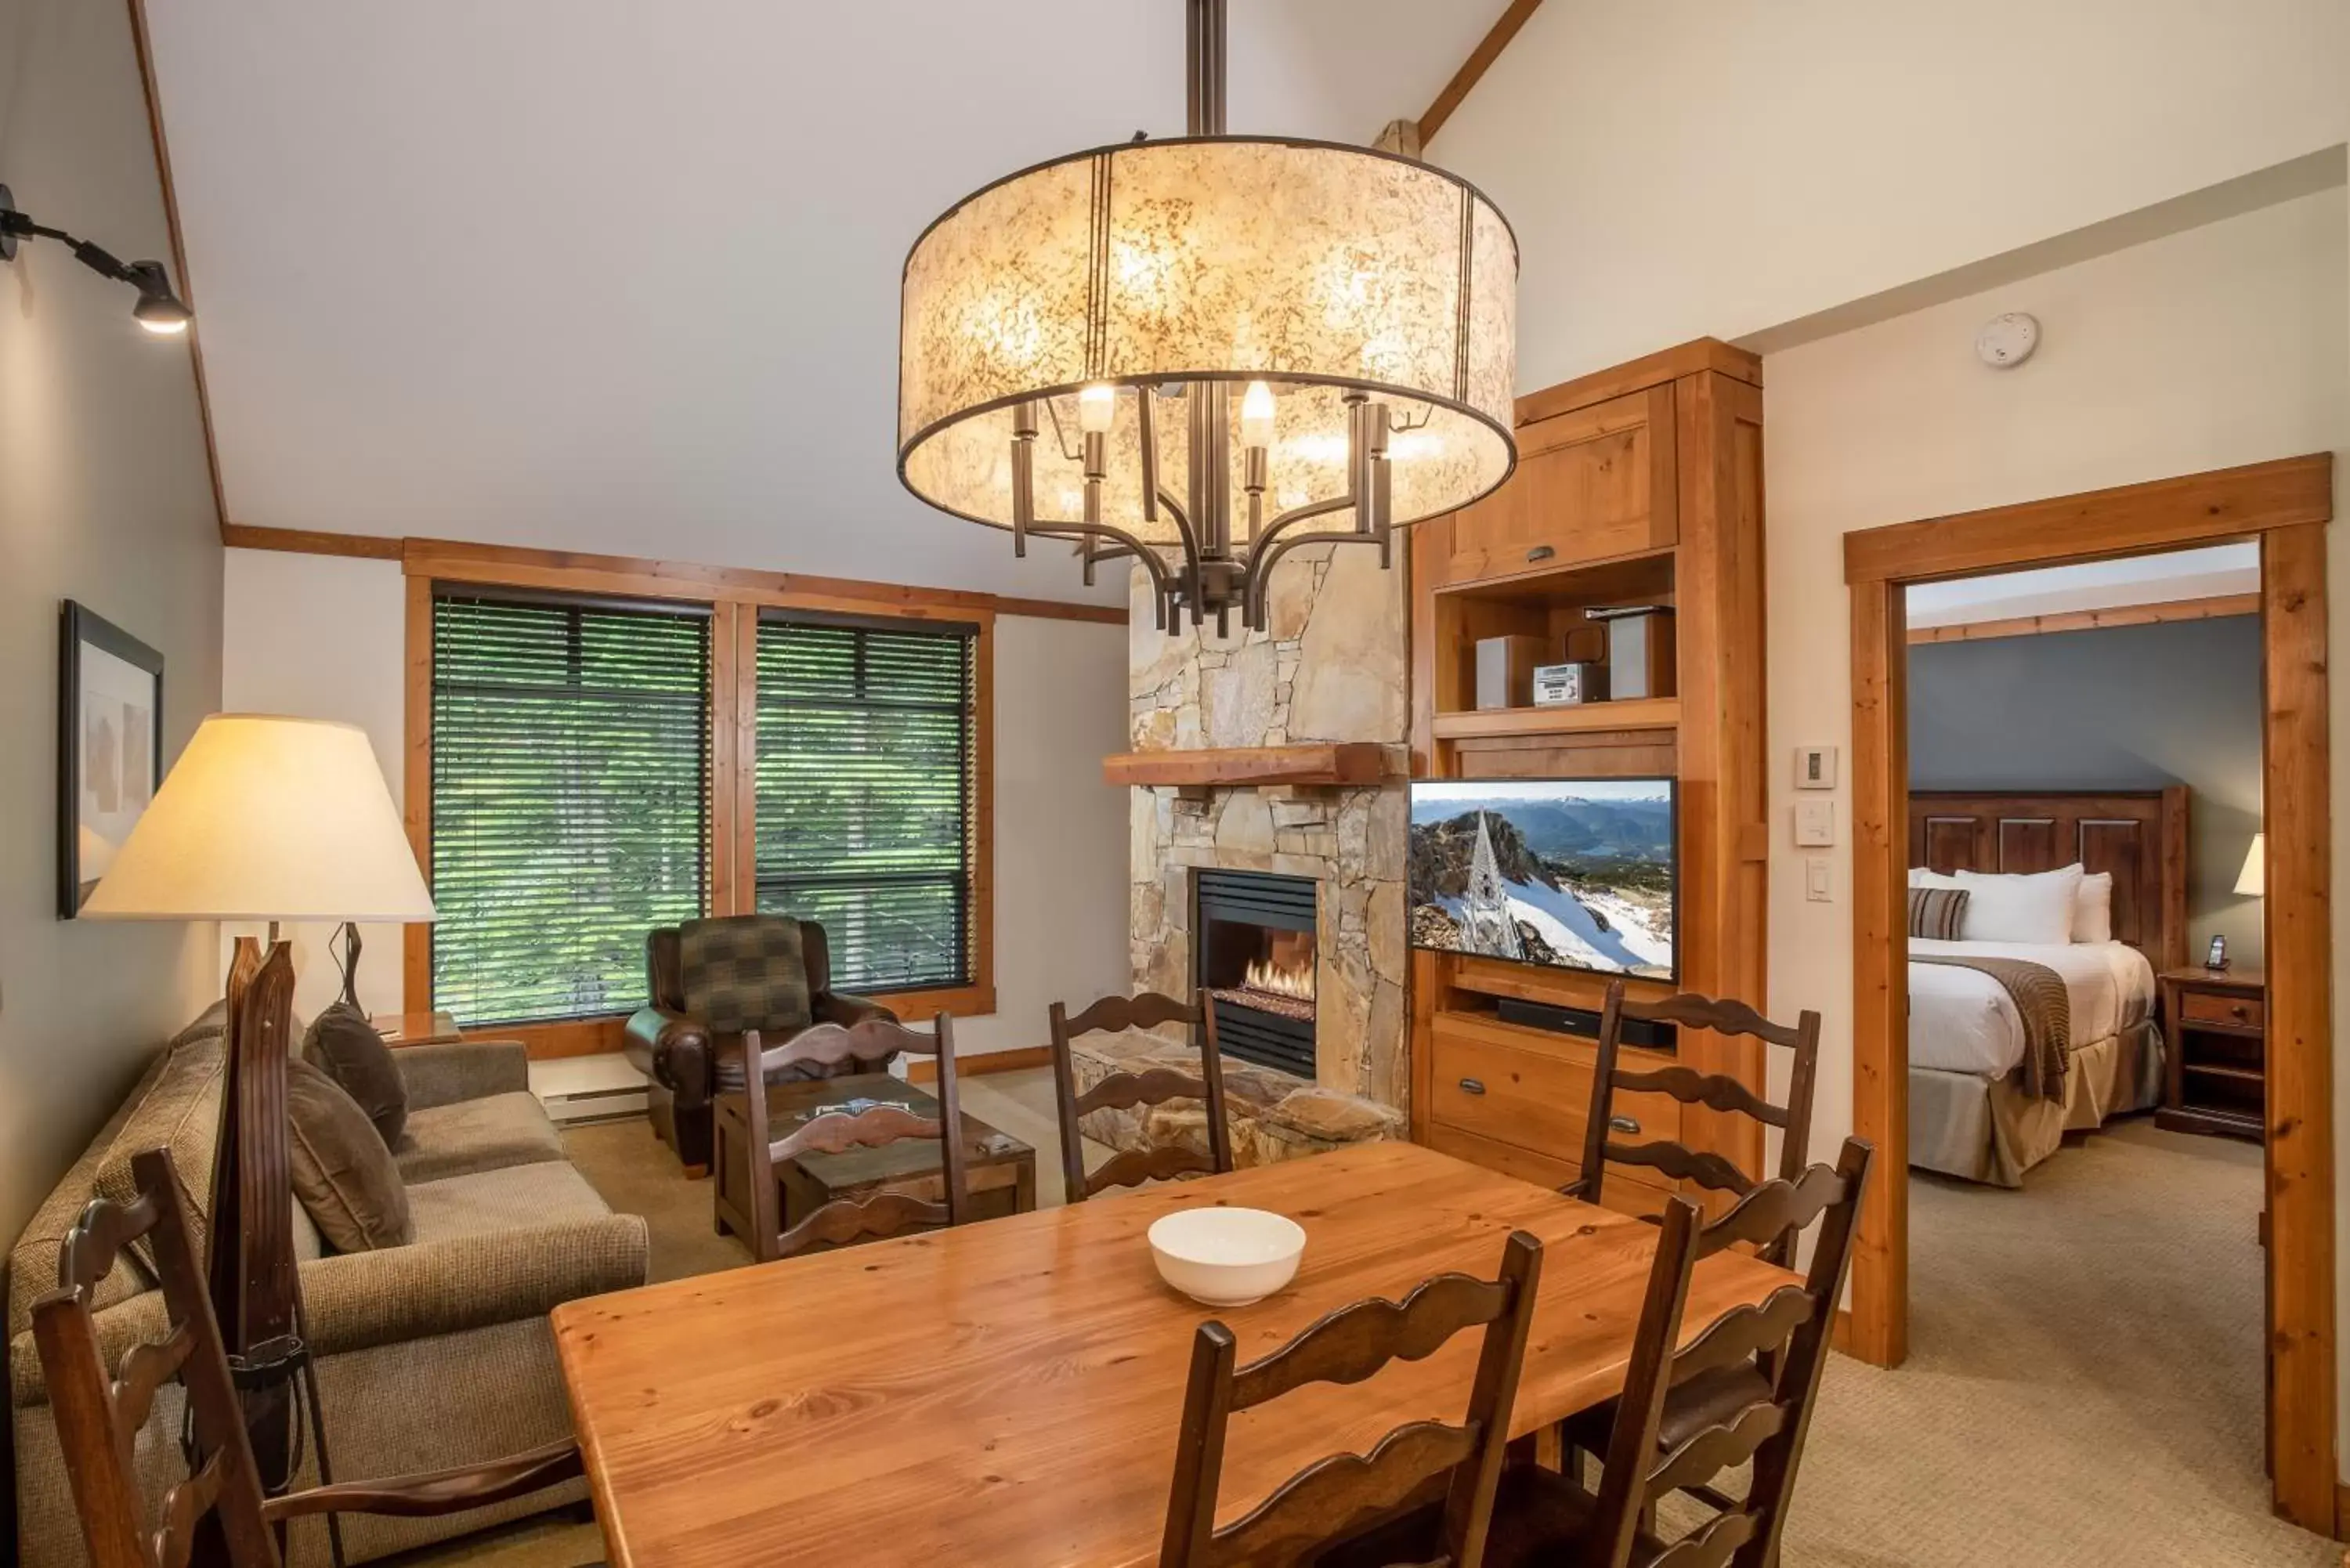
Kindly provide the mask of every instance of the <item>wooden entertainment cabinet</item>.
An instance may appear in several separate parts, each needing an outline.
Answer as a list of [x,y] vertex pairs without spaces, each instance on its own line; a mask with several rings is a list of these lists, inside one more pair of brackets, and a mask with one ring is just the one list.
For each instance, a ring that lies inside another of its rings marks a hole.
[[[1498,492],[1474,506],[1412,531],[1412,768],[1416,779],[1677,776],[1679,782],[1679,987],[1633,981],[1634,995],[1660,998],[1676,988],[1765,1004],[1768,821],[1765,732],[1762,390],[1759,358],[1712,339],[1703,339],[1517,400],[1518,470]],[[1607,978],[1416,950],[1411,969],[1412,1130],[1415,1140],[1525,1179],[1555,1185],[1576,1175],[1595,1049],[1589,1040],[1502,1022],[1496,1001],[1504,996],[1596,1010]],[[1475,641],[1513,633],[1555,639],[1587,624],[1585,608],[1630,603],[1673,606],[1677,694],[1574,706],[1476,710]],[[1675,1137],[1760,1171],[1763,1154],[1759,1124],[1659,1096],[1620,1096],[1616,1108],[1649,1137]],[[1683,1031],[1679,1059],[1764,1088],[1761,1044]],[[1611,1170],[1605,1190],[1611,1205],[1653,1210],[1668,1189],[1651,1169]]]

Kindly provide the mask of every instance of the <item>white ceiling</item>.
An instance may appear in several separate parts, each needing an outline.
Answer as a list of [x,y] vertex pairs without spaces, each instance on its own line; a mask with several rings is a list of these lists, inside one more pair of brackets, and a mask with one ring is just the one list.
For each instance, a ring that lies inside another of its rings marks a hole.
[[[1015,563],[1003,535],[935,514],[901,491],[894,473],[897,281],[906,248],[930,218],[974,188],[1027,163],[1093,144],[1183,130],[1181,0],[863,0],[820,5],[795,0],[411,0],[397,5],[251,0],[234,5],[151,5],[157,71],[230,513],[245,524],[561,547],[1061,597],[1083,597],[1075,568],[1055,548]],[[1504,0],[1238,0],[1232,21],[1232,129],[1362,140],[1426,106],[1500,12]]]
[[1908,620],[1912,627],[1924,628],[2257,593],[2261,586],[2258,545],[2248,542],[1997,574],[1911,587],[1908,591]]

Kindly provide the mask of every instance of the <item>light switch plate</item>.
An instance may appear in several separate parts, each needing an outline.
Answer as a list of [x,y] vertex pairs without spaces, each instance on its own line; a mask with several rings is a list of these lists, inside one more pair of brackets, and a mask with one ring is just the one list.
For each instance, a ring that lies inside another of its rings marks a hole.
[[1799,746],[1794,749],[1794,787],[1802,790],[1830,790],[1835,788],[1838,752],[1834,746]]
[[1835,844],[1834,801],[1827,799],[1808,799],[1796,802],[1794,807],[1794,836],[1797,846],[1824,847]]
[[1805,858],[1805,895],[1808,901],[1829,902],[1834,901],[1832,862],[1828,857],[1814,856]]

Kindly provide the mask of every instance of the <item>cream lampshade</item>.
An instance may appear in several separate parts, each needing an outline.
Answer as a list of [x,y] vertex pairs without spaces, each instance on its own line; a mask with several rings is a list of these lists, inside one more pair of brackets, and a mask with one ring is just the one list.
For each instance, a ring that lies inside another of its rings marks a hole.
[[2257,833],[2254,837],[2242,866],[2235,888],[2237,895],[2250,897],[2264,897],[2264,833]]
[[353,725],[275,715],[216,714],[205,719],[79,913],[92,919],[254,921],[286,920],[430,922],[437,915],[368,737]]

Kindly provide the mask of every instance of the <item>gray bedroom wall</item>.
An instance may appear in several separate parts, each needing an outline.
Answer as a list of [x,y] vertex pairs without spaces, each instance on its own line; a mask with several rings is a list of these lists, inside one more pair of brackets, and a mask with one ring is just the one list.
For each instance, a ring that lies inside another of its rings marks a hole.
[[2193,957],[2199,960],[2212,933],[2224,933],[2236,958],[2255,961],[2262,951],[2261,900],[2236,897],[2233,887],[2261,816],[2261,635],[2257,616],[1984,640],[1913,645],[1909,661],[1909,782],[1916,790],[2143,789],[2179,783],[2190,787],[2189,915]]
[[[223,557],[188,343],[151,337],[132,320],[133,290],[86,270],[61,244],[31,239],[0,270],[0,1240],[8,1240],[97,1130],[156,1046],[218,991],[217,937],[213,926],[60,921],[56,913],[56,775],[59,600],[74,598],[164,654],[165,762],[174,759],[201,718],[219,706]],[[171,256],[161,185],[127,5],[78,0],[0,0],[0,171],[20,209],[130,259]]]

